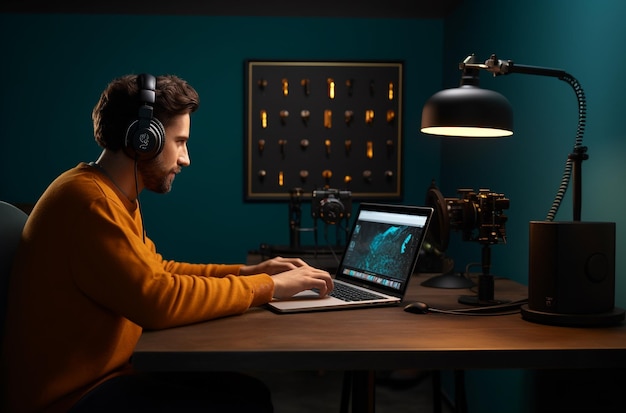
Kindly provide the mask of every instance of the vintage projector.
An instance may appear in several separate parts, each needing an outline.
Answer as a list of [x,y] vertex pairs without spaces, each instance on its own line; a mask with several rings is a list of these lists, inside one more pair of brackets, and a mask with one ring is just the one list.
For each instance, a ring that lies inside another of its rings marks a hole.
[[311,215],[313,219],[313,227],[304,229],[301,225],[302,221],[302,206],[303,190],[300,188],[292,188],[290,192],[289,219],[290,233],[290,248],[300,248],[300,234],[303,232],[312,232],[314,237],[314,246],[317,252],[318,242],[318,219],[324,224],[325,237],[328,245],[327,232],[328,226],[335,226],[336,231],[335,240],[337,246],[341,246],[341,233],[347,234],[349,230],[349,222],[352,211],[352,195],[351,191],[328,188],[313,190],[311,196]]
[[[462,240],[481,243],[482,251],[481,262],[482,272],[479,276],[478,296],[464,296],[459,300],[465,304],[482,305],[497,304],[501,302],[494,299],[493,275],[490,274],[491,262],[491,245],[506,243],[506,230],[505,226],[508,219],[504,212],[510,205],[510,201],[502,194],[493,192],[488,189],[480,189],[476,191],[469,189],[457,189],[458,197],[445,199],[433,181],[428,191],[426,198],[426,204],[434,208],[434,213],[424,246],[425,262],[442,261],[446,259],[445,253],[451,231],[461,232]],[[445,273],[427,280],[422,285],[439,288],[468,288],[474,284],[469,279],[460,274]]]

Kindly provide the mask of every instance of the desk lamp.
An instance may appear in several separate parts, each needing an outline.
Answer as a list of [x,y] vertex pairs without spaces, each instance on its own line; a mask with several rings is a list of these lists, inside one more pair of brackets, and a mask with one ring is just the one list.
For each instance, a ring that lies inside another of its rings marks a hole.
[[[582,161],[588,159],[587,148],[581,144],[586,122],[586,102],[582,87],[575,78],[563,70],[515,64],[512,60],[502,61],[494,55],[481,64],[474,55],[469,55],[458,67],[462,72],[460,87],[441,91],[433,95],[423,107],[421,132],[429,134],[470,138],[493,138],[513,135],[513,118],[511,105],[505,97],[496,92],[479,88],[479,72],[486,69],[495,76],[517,73],[553,77],[565,81],[574,89],[578,102],[578,127],[573,151],[568,155],[562,180],[552,205],[544,221],[531,221],[529,228],[529,304],[522,306],[522,316],[525,320],[545,324],[577,326],[591,326],[608,325],[623,322],[625,310],[614,307],[615,281],[615,223],[605,222],[581,222],[581,173]],[[573,175],[573,221],[555,222],[554,218]]]

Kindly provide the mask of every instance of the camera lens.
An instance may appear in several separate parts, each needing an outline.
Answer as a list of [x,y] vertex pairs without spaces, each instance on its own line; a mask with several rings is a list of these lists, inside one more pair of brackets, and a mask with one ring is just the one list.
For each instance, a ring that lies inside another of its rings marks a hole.
[[326,198],[320,201],[320,217],[325,223],[333,225],[336,224],[343,218],[345,211],[344,205],[338,199],[334,198]]

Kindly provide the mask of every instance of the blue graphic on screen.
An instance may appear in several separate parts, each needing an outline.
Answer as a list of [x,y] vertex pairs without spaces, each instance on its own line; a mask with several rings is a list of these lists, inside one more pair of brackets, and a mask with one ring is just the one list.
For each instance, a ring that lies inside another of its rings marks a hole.
[[421,229],[413,226],[388,224],[363,221],[356,224],[351,242],[346,252],[343,263],[343,273],[349,275],[396,289],[400,289],[412,267],[417,248],[415,243],[419,241]]

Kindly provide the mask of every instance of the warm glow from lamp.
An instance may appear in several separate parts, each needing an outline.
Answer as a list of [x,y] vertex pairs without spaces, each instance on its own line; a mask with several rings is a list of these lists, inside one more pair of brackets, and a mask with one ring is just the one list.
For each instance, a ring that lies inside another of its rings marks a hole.
[[508,130],[480,127],[449,127],[441,126],[439,127],[427,127],[420,129],[423,133],[436,135],[475,138],[486,137],[486,138],[511,136],[513,132]]

